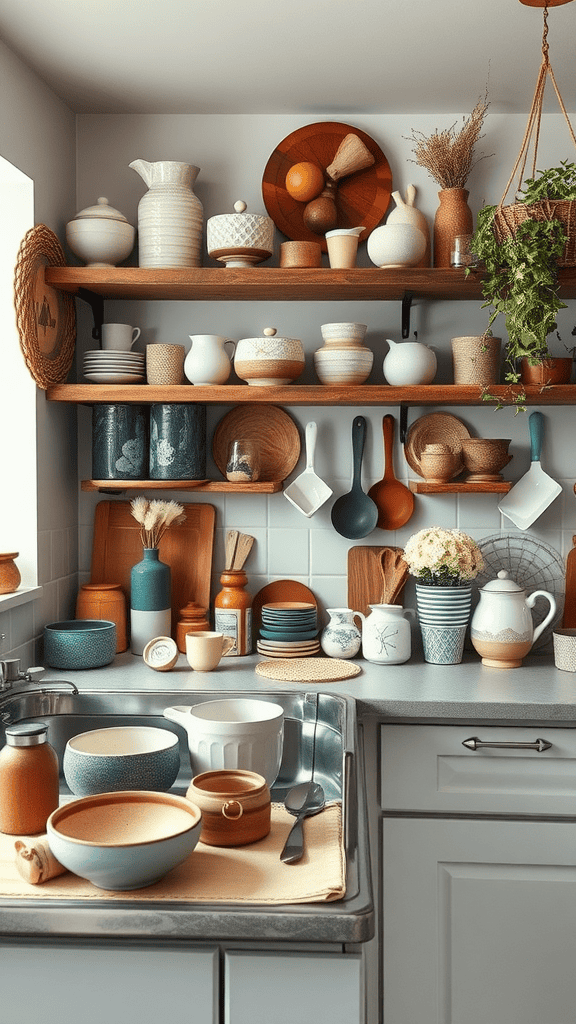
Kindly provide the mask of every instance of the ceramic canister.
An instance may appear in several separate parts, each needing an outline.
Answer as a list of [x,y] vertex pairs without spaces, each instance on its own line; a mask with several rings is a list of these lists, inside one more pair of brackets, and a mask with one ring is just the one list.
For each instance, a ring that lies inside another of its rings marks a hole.
[[98,404],[93,406],[92,417],[92,477],[97,480],[130,479],[145,479],[147,472],[148,446],[148,412],[146,406],[123,404]]
[[271,825],[271,799],[269,789],[262,775],[246,770],[231,769],[205,772],[195,777],[189,787],[186,795],[188,799],[199,807],[202,813],[202,828],[200,839],[205,844],[215,846],[239,846],[248,844],[263,838],[269,833]]
[[206,405],[191,403],[153,403],[150,408],[150,432],[149,471],[150,479],[171,480],[200,480],[206,478]]

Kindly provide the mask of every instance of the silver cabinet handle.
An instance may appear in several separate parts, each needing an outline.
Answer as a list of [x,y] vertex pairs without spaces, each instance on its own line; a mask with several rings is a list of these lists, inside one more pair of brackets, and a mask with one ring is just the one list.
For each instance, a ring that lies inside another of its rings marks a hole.
[[529,749],[542,752],[552,747],[552,743],[540,738],[537,739],[533,742],[520,742],[516,741],[504,742],[494,742],[482,741],[475,736],[464,741],[462,744],[467,748],[474,751],[481,748]]

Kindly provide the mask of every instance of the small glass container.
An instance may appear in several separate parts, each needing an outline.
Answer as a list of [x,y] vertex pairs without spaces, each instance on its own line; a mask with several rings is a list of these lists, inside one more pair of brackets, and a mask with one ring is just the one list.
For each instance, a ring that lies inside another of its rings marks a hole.
[[59,771],[57,754],[47,742],[47,725],[41,722],[19,722],[5,728],[6,744],[0,752],[0,832],[10,835],[32,835],[45,832],[47,819],[59,805]]
[[230,442],[227,454],[226,469],[226,477],[231,482],[253,482],[259,480],[260,470],[260,456],[256,443],[250,440],[237,439]]
[[456,235],[453,240],[453,244],[450,257],[450,266],[455,268],[470,266],[474,263],[474,258],[470,248],[471,234]]

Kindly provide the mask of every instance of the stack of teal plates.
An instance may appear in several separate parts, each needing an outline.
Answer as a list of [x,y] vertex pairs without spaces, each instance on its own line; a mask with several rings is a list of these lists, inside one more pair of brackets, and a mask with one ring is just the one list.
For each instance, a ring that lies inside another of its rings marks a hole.
[[269,657],[286,658],[304,657],[318,653],[320,646],[318,635],[319,631],[316,605],[303,602],[277,602],[263,605],[261,611],[261,625],[257,648],[258,652]]

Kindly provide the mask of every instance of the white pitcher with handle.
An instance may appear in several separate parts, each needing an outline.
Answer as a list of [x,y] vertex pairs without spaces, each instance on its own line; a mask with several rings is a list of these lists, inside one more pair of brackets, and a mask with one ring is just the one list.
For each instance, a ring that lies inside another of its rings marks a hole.
[[[188,380],[195,385],[218,385],[226,383],[231,373],[231,359],[235,350],[236,342],[226,337],[214,335],[190,335],[191,346],[184,363],[184,372]],[[230,358],[225,350],[226,345],[232,345]]]
[[414,609],[407,609],[399,605],[381,604],[369,604],[371,611],[365,620],[362,639],[362,652],[365,659],[374,663],[391,665],[404,663],[409,660],[411,653],[411,624],[405,616],[410,615],[415,616]]
[[199,171],[199,167],[176,161],[149,162],[138,158],[128,165],[142,177],[149,190],[140,200],[138,208],[138,236],[139,266],[151,268],[201,267],[201,253],[203,226],[203,206],[192,190]]
[[[556,614],[556,601],[552,594],[543,590],[534,591],[527,597],[526,592],[511,578],[506,570],[501,570],[496,579],[487,583],[479,591],[480,599],[471,619],[471,640],[474,647],[481,656],[483,665],[503,669],[520,667],[524,656],[528,654],[534,642]],[[534,627],[531,610],[539,596],[545,598],[549,604],[548,614],[538,626]]]

